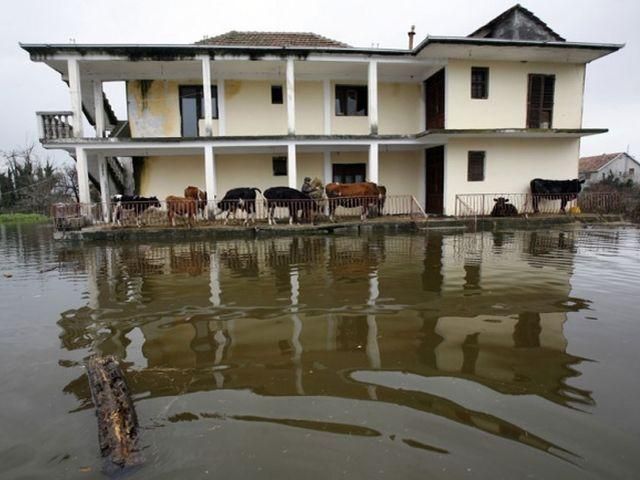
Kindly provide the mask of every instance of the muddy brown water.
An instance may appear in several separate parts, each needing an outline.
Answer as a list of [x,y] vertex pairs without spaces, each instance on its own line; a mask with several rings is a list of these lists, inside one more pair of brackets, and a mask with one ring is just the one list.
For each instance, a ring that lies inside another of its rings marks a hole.
[[639,356],[640,230],[620,227],[523,232],[340,236],[215,241],[68,245],[53,242],[48,226],[0,227],[0,478],[94,478],[102,476],[95,418],[83,362],[90,354],[112,354],[121,359],[140,420],[146,463],[125,478],[636,478],[640,469]]

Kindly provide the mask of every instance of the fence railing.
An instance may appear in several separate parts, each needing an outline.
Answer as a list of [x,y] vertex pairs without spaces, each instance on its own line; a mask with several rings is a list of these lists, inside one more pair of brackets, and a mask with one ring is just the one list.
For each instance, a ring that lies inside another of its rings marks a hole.
[[47,140],[73,138],[73,113],[70,111],[53,111],[51,112],[36,112],[38,119],[38,126],[39,138]]
[[[523,193],[496,193],[464,194],[456,195],[455,214],[458,217],[497,216],[510,216],[535,213],[548,214],[560,213],[564,203],[564,210],[568,212],[575,206],[580,210],[573,209],[582,213],[621,214],[625,213],[629,204],[634,200],[630,197],[616,192],[582,192],[578,194],[555,194],[551,195]],[[514,208],[504,207],[509,204]]]
[[357,197],[310,200],[277,200],[269,201],[259,196],[256,200],[206,201],[179,199],[152,202],[133,201],[81,204],[56,204],[52,206],[51,215],[57,230],[75,230],[91,225],[111,225],[117,227],[156,227],[210,225],[218,224],[241,225],[252,224],[258,222],[272,224],[314,224],[358,219],[367,220],[388,216],[407,217],[412,220],[426,219],[426,214],[415,198],[410,195],[392,195],[381,198],[377,197]]

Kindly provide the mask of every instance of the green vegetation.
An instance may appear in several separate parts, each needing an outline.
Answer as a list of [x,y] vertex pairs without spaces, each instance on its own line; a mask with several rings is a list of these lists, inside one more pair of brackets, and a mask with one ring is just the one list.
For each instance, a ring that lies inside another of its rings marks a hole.
[[635,183],[630,179],[622,179],[614,175],[610,172],[608,176],[596,183],[590,185],[583,191],[594,193],[616,193],[620,195],[620,199],[622,212],[633,222],[640,223],[640,184]]
[[0,224],[16,224],[18,223],[23,224],[40,223],[48,221],[48,217],[40,214],[32,213],[11,213],[9,214],[0,214]]

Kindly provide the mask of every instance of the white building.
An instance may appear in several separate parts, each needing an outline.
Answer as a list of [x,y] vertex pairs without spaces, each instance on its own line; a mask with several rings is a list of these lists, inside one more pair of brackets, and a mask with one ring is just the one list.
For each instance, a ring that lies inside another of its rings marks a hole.
[[601,181],[612,176],[623,181],[630,180],[636,183],[640,183],[640,162],[630,155],[624,152],[603,154],[597,156],[581,157],[579,161],[579,172],[580,178],[586,180],[585,185],[587,185]]
[[[116,158],[132,158],[135,192],[143,195],[181,195],[186,185],[198,185],[213,198],[238,185],[264,188],[281,185],[299,187],[305,176],[344,182],[368,180],[386,185],[389,194],[413,194],[429,213],[454,214],[457,194],[493,192],[527,192],[531,178],[569,179],[577,177],[580,138],[607,130],[581,128],[586,64],[620,49],[621,45],[568,42],[525,8],[516,5],[467,37],[428,37],[407,49],[356,48],[313,34],[232,32],[188,45],[140,45],[22,44],[33,60],[56,70],[70,87],[71,110],[67,112],[40,112],[41,140],[46,148],[66,150],[76,158],[82,202],[89,201],[89,178],[97,178],[105,202],[112,188],[127,182]],[[128,116],[125,122],[114,118],[101,86],[108,81],[126,81]],[[82,128],[84,115],[93,129]]]

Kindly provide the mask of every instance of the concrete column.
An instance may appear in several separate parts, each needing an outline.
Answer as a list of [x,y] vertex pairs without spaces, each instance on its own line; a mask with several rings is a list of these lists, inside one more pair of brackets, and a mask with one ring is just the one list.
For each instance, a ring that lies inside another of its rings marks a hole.
[[202,81],[203,87],[204,109],[204,136],[209,137],[213,135],[213,112],[211,90],[211,64],[209,55],[204,55],[202,58]]
[[102,155],[98,155],[98,162],[99,176],[101,196],[102,212],[103,221],[108,222],[109,220],[109,213],[110,208],[109,203],[109,183],[107,171],[107,161],[106,157]]
[[102,82],[99,80],[95,80],[93,83],[93,91],[95,111],[94,117],[95,123],[96,137],[101,138],[105,136],[105,122],[104,103],[102,86]]
[[376,143],[371,143],[369,147],[368,170],[368,179],[370,182],[377,183],[379,182],[379,145]]
[[294,65],[294,61],[291,57],[287,59],[286,66],[286,83],[287,105],[287,113],[288,135],[295,135],[295,88]]
[[89,177],[88,170],[88,164],[86,152],[84,148],[76,147],[76,169],[78,177],[79,201],[84,204],[90,203]]
[[216,189],[216,171],[215,156],[211,145],[204,146],[205,172],[205,190],[207,194],[207,198],[208,202],[207,207],[207,216],[210,217],[215,210],[215,199],[217,194]]
[[80,68],[78,60],[75,58],[71,58],[67,61],[68,71],[68,77],[70,90],[71,104],[71,109],[74,115],[73,122],[73,129],[74,137],[83,137],[82,106],[82,99],[80,79]]
[[424,82],[420,82],[420,92],[419,115],[419,132],[426,130],[426,104],[425,93]]
[[325,185],[333,181],[332,174],[331,151],[324,151],[323,164],[323,182]]
[[331,81],[327,79],[323,81],[323,105],[324,125],[324,129],[323,133],[326,135],[331,135],[331,118],[332,114],[331,101]]
[[225,81],[223,77],[218,77],[217,86],[217,95],[218,117],[218,136],[222,136],[226,135],[226,118],[225,95]]
[[296,188],[297,182],[297,170],[296,149],[296,145],[293,143],[289,143],[288,146],[287,164],[288,178],[288,186],[291,188]]
[[377,66],[377,61],[373,60],[369,62],[368,69],[368,113],[370,129],[370,133],[373,135],[378,135],[378,89]]

